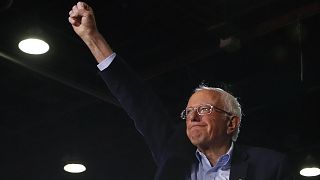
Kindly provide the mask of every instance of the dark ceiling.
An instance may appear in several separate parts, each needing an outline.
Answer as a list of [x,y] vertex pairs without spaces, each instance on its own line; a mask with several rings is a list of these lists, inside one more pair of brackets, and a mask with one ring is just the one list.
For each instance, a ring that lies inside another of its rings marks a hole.
[[[270,148],[286,153],[292,158],[294,168],[299,168],[301,159],[308,153],[319,158],[319,138],[320,64],[319,60],[320,18],[320,5],[318,1],[266,0],[247,0],[243,1],[229,0],[208,1],[182,0],[112,0],[108,1],[86,1],[94,8],[99,30],[108,40],[117,54],[122,56],[155,91],[164,102],[171,114],[178,117],[193,89],[202,82],[228,89],[239,98],[244,110],[244,114],[239,143]],[[5,180],[66,180],[111,179],[152,179],[155,169],[150,153],[132,122],[122,109],[99,77],[94,58],[84,44],[74,33],[68,22],[68,12],[77,1],[65,0],[46,1],[42,0],[17,1],[1,0],[0,56],[1,108],[0,112],[1,168],[0,179]],[[50,51],[44,55],[34,56],[18,51],[17,43],[26,36],[38,36],[44,38],[50,44]],[[80,174],[69,174],[63,171],[63,164],[71,159],[75,159],[87,165],[87,172]],[[224,47],[219,47],[220,39],[230,38],[234,41]],[[297,180],[303,178],[296,174]]]

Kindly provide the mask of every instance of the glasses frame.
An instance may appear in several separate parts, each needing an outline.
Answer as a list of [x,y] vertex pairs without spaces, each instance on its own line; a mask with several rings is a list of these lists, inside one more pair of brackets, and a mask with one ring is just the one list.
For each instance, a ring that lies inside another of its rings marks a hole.
[[[217,112],[221,112],[227,114],[228,116],[232,116],[234,115],[230,112],[228,112],[211,104],[202,104],[196,107],[190,107],[183,110],[180,115],[182,119],[185,119],[186,120],[188,115],[186,113],[188,108],[189,111],[190,109],[193,111],[197,110],[196,111],[199,116],[207,115],[205,114],[210,114],[214,111],[213,110]],[[199,111],[200,107],[204,107],[202,106],[210,106],[210,108],[209,113],[200,113]]]

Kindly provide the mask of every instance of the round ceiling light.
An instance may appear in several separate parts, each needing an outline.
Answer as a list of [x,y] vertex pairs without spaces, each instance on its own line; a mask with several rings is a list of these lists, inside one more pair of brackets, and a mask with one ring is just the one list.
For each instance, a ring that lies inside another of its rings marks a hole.
[[86,169],[86,167],[84,165],[80,164],[68,164],[64,166],[64,170],[71,173],[81,173],[85,171]]
[[320,169],[316,167],[311,167],[313,168],[305,168],[300,171],[300,173],[302,176],[311,177],[320,175]]
[[42,54],[46,53],[49,49],[49,45],[44,41],[39,39],[32,38],[30,38],[21,41],[18,46],[20,50],[26,53],[35,55]]

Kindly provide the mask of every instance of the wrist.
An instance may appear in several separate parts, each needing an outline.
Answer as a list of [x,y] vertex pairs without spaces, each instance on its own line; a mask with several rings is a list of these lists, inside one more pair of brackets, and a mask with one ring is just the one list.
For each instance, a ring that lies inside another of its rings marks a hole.
[[84,33],[80,36],[81,38],[87,45],[92,43],[96,41],[97,41],[97,39],[101,38],[101,35],[98,30],[91,30],[89,31],[88,31]]
[[111,55],[113,52],[111,48],[102,35],[97,31],[93,31],[93,32],[87,34],[83,36],[82,37],[83,40],[89,48],[92,53],[96,59],[98,63],[99,63],[107,57]]

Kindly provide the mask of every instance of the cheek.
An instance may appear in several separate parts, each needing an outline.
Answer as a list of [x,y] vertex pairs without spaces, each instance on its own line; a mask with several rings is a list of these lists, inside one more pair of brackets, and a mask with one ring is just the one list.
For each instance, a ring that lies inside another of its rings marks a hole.
[[190,132],[188,131],[191,131],[187,128],[189,127],[186,128],[186,133],[189,138]]
[[207,133],[211,139],[212,138],[215,137],[217,133],[217,129],[218,130],[214,124],[209,124],[211,125],[208,125],[207,129]]
[[209,136],[213,137],[217,136],[225,131],[225,125],[221,123],[219,124],[220,123],[216,120],[211,120],[209,123],[208,121],[207,132],[209,135]]
[[189,130],[189,126],[187,122],[186,127],[186,133],[189,138],[190,138],[191,130],[190,128]]
[[216,127],[215,120],[213,119],[205,119],[205,120],[207,124],[207,131],[211,133],[212,132],[216,129]]
[[186,131],[188,135],[190,124],[191,123],[186,122]]

